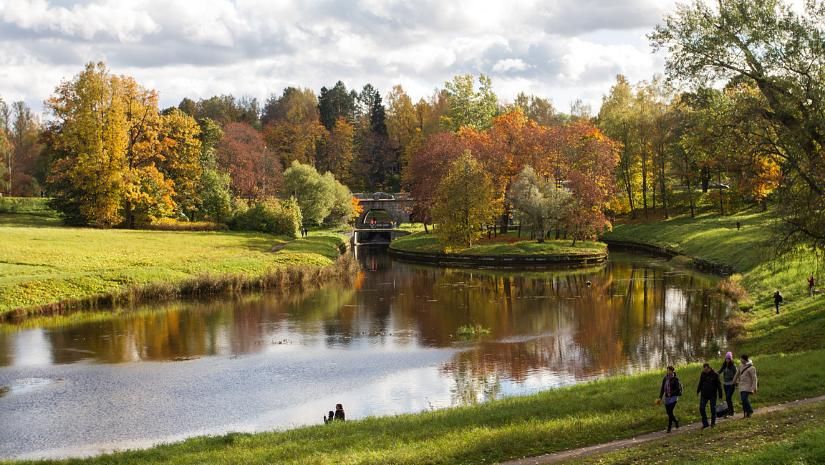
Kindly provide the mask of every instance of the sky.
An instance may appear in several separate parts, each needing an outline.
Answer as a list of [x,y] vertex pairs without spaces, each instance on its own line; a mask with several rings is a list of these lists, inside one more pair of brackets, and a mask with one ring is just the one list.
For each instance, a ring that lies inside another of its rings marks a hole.
[[255,97],[262,101],[287,86],[309,87],[317,93],[322,86],[332,87],[338,79],[356,90],[369,82],[383,93],[400,83],[413,98],[426,97],[458,73],[488,74],[501,101],[511,101],[520,90],[550,99],[559,111],[567,112],[578,97],[596,110],[619,72],[633,81],[647,80],[664,71],[664,56],[652,53],[645,35],[675,7],[675,0],[361,0],[346,1],[234,0],[0,0],[0,95],[5,101],[24,100],[38,112],[60,82],[74,77],[88,61],[105,61],[113,73],[133,75],[142,85],[159,90],[162,107],[176,105],[184,97],[203,98],[218,94]]

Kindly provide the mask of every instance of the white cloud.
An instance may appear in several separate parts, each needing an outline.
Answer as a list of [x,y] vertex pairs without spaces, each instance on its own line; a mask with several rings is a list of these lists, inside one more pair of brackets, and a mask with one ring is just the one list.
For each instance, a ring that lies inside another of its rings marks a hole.
[[673,0],[557,0],[553,1],[533,0],[457,0],[449,3],[436,0],[317,0],[313,1],[263,0],[94,0],[75,2],[69,0],[1,0],[0,7],[0,95],[7,100],[24,99],[37,108],[61,80],[73,77],[87,61],[106,60],[113,72],[133,75],[142,83],[159,89],[162,105],[174,105],[184,97],[199,98],[222,92],[264,98],[290,84],[319,89],[341,80],[356,89],[369,82],[384,92],[399,82],[415,97],[426,96],[457,73],[484,73],[492,76],[494,88],[504,100],[511,100],[519,90],[549,97],[563,110],[578,97],[597,107],[602,94],[607,92],[617,73],[626,73],[631,80],[647,79],[662,69],[661,59],[651,55],[644,36],[673,4]]

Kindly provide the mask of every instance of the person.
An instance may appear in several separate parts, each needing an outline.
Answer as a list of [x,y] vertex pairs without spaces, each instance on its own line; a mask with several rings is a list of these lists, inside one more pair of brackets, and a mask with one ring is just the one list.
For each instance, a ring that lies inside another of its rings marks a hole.
[[727,406],[726,416],[730,416],[734,415],[734,409],[733,396],[736,386],[733,381],[737,372],[737,367],[732,358],[732,352],[727,352],[722,366],[718,372],[722,380],[725,395],[725,399]]
[[811,274],[808,279],[808,284],[809,296],[813,298],[815,287],[815,279],[813,274]]
[[328,411],[328,417],[323,417],[324,423],[327,424],[332,422],[334,418],[334,412],[332,411]]
[[783,297],[778,289],[773,295],[776,312],[777,316],[778,315],[780,311],[780,305],[783,301]]
[[736,227],[737,231],[739,231],[741,227],[741,225],[740,221],[737,221],[736,223]]
[[[721,400],[723,395],[719,374],[712,370],[708,363],[704,363],[697,388],[697,394],[700,395],[700,401],[699,408],[703,426],[702,429],[715,426],[717,416],[716,411],[716,401],[717,397]],[[710,403],[711,417],[711,421],[708,425],[707,412],[707,404]]]
[[342,404],[338,403],[340,404],[336,404],[336,409],[334,413],[334,420],[337,421],[345,421],[345,413]]
[[758,385],[758,379],[756,369],[746,353],[740,357],[741,363],[733,382],[739,385],[740,395],[745,418],[751,417],[753,413],[753,409],[750,403],[750,396],[757,393]]
[[670,433],[674,425],[678,430],[679,426],[679,421],[674,412],[679,397],[682,393],[682,387],[677,375],[673,366],[668,366],[666,374],[662,381],[658,400],[659,399],[663,400],[668,418],[668,425],[667,432]]

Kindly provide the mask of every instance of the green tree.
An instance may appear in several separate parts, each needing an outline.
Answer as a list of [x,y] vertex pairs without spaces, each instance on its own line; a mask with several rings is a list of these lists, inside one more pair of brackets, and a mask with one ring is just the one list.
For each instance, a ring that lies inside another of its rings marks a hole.
[[295,197],[302,213],[304,221],[311,224],[320,225],[330,214],[335,203],[335,190],[332,184],[312,166],[293,161],[290,167],[284,172],[283,193],[285,197]]
[[773,135],[763,142],[778,146],[777,162],[781,165],[784,177],[780,191],[787,236],[825,246],[825,172],[825,105],[825,40],[825,3],[819,0],[806,1],[799,12],[789,4],[778,0],[729,0],[711,5],[698,1],[681,7],[673,14],[666,17],[650,36],[655,49],[668,51],[666,70],[671,78],[688,82],[696,86],[727,80],[738,80],[752,84],[762,96],[761,111],[753,114],[772,129]]
[[539,242],[543,242],[548,232],[554,228],[559,229],[566,214],[567,208],[571,201],[572,194],[566,189],[557,185],[556,181],[551,178],[545,179],[537,175],[533,168],[528,165],[515,178],[510,189],[509,200],[515,209],[522,225],[537,233],[536,237]]
[[229,220],[232,212],[231,182],[229,174],[221,172],[213,168],[208,168],[203,171],[200,181],[198,194],[201,202],[201,213],[207,218],[215,222],[224,223]]
[[456,75],[452,81],[445,82],[445,87],[447,94],[448,109],[447,113],[442,119],[442,123],[453,132],[466,126],[479,130],[487,129],[491,126],[493,117],[497,114],[498,106],[497,96],[493,93],[491,79],[483,74],[478,77],[479,85],[478,91],[475,89],[474,78],[472,74]]
[[482,234],[481,226],[493,221],[499,211],[498,202],[494,195],[494,186],[489,176],[468,149],[451,164],[445,176],[438,185],[433,213],[433,221],[439,225],[439,238],[447,246],[456,246],[471,247]]
[[356,91],[347,91],[346,87],[342,81],[338,81],[333,88],[329,89],[322,87],[318,100],[319,119],[327,130],[331,130],[340,116],[350,121],[354,121],[357,95]]

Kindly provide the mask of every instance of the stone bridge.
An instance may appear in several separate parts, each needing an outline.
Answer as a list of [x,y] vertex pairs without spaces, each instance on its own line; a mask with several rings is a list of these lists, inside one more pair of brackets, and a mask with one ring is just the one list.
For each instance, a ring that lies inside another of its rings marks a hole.
[[410,215],[414,202],[407,193],[389,193],[377,192],[372,194],[358,193],[354,194],[363,211],[357,220],[353,232],[353,244],[387,244],[393,239],[407,233],[397,229],[397,224],[410,222]]

